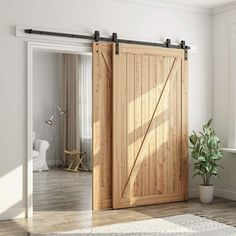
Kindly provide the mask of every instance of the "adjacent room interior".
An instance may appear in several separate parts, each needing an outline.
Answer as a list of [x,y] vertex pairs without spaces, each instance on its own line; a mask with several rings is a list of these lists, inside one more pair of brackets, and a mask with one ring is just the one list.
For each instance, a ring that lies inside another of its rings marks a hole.
[[91,210],[92,206],[92,100],[92,58],[91,54],[67,54],[54,51],[40,50],[34,50],[33,55],[33,101],[32,106],[33,114],[32,118],[33,128],[32,132],[33,150],[33,211],[64,211]]

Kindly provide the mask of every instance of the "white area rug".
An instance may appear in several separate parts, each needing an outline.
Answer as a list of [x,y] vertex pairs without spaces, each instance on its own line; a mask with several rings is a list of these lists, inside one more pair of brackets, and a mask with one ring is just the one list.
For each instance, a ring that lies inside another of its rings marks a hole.
[[185,236],[189,235],[206,236],[226,236],[236,235],[236,228],[201,217],[189,214],[183,214],[185,215],[180,215],[162,218],[149,219],[147,220],[129,222],[96,227],[89,229],[78,230],[64,233],[45,234],[52,236],[64,235],[69,236],[80,236],[95,235],[99,236],[103,235],[120,236],[124,235],[137,236],[155,235],[160,236]]

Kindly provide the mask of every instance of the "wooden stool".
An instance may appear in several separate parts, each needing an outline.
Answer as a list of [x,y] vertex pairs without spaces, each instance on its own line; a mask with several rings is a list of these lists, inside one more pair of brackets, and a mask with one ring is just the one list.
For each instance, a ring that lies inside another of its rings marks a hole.
[[[79,172],[79,170],[88,171],[88,170],[84,164],[83,162],[86,156],[86,152],[81,152],[74,150],[70,151],[64,150],[65,155],[67,155],[69,165],[68,168],[66,168],[63,170],[75,172]],[[82,168],[78,168],[80,167],[80,164]]]

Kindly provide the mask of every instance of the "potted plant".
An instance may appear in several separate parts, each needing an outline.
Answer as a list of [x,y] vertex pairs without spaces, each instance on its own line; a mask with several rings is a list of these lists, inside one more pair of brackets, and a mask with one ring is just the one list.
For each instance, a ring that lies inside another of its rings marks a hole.
[[221,142],[217,136],[212,126],[212,118],[203,127],[201,133],[200,131],[198,135],[194,130],[192,135],[189,137],[190,143],[191,155],[195,162],[193,165],[193,169],[194,173],[193,177],[198,176],[202,177],[203,183],[199,185],[200,195],[200,199],[202,203],[211,203],[213,199],[214,193],[214,187],[211,181],[212,176],[215,177],[219,177],[219,167],[222,167],[216,163],[222,158],[223,154],[220,149]]

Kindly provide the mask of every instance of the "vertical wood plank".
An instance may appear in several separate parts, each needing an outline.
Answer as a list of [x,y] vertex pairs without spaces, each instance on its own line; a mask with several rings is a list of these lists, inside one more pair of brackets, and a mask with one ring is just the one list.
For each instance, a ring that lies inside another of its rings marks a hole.
[[93,209],[95,210],[107,208],[111,207],[112,190],[111,189],[111,178],[112,174],[111,165],[111,122],[112,118],[111,111],[112,107],[111,88],[111,78],[112,68],[111,61],[112,43],[93,43],[93,84],[92,82],[93,92],[92,112],[93,120],[93,166]]
[[[165,159],[164,154],[165,143],[166,141],[164,135],[164,126],[165,118],[164,113],[166,112],[164,108],[165,99],[163,98],[157,113],[157,118],[159,121],[157,124],[156,129],[157,151],[156,162],[157,174],[156,183],[157,187],[156,192],[157,195],[166,193],[165,192],[165,185],[166,187],[165,180],[165,174],[164,163]],[[162,89],[164,85],[164,58],[162,57],[157,57],[157,65],[156,63],[157,71],[157,99],[160,95]]]
[[[163,98],[163,118],[165,122],[164,121],[163,136],[163,160],[164,178],[163,183],[164,181],[164,192],[165,194],[169,194],[170,192],[170,181],[168,177],[169,177],[169,171],[170,145],[170,139],[169,141],[170,133],[170,129],[169,131],[170,124],[169,95],[169,89],[170,85],[168,85],[168,87],[166,89],[167,96]],[[164,57],[164,78],[166,78],[169,72],[170,68],[170,58],[168,57]]]
[[[104,105],[104,111],[103,109],[104,116],[104,120],[106,120],[106,125],[105,122],[103,127],[104,127],[103,131],[106,135],[106,147],[104,147],[104,159],[102,167],[102,180],[103,178],[102,187],[102,192],[104,201],[102,204],[102,208],[106,207],[108,202],[104,199],[112,199],[112,191],[111,193],[112,183],[111,179],[112,171],[112,158],[111,160],[112,154],[112,72],[112,55],[110,51],[106,52],[103,52],[103,58],[104,72],[107,78],[106,83],[104,83],[104,90],[103,96],[107,97],[106,98],[106,102]],[[112,202],[109,200],[109,206]]]
[[93,169],[93,209],[96,210],[100,208],[101,206],[102,197],[101,190],[101,176],[99,164],[99,156],[101,155],[100,150],[100,135],[101,125],[98,121],[100,120],[99,113],[99,104],[102,102],[97,98],[101,98],[100,91],[100,83],[97,81],[100,81],[100,77],[97,76],[99,72],[100,62],[101,45],[99,44],[93,44],[93,112],[92,110],[93,116]]
[[124,133],[121,138],[123,139],[122,143],[120,144],[122,145],[121,154],[122,155],[120,160],[122,165],[121,188],[123,192],[124,187],[125,188],[128,176],[128,143],[127,136],[128,138],[127,131],[127,118],[128,120],[127,113],[127,103],[128,99],[127,88],[127,54],[122,54],[120,57],[120,61],[119,66],[120,64],[119,70],[123,79],[119,82],[122,89],[121,93],[120,91],[122,106],[123,108],[120,114],[120,119],[119,124],[119,125],[123,126],[121,128]]
[[[134,137],[135,127],[135,112],[134,114],[135,108],[134,110],[135,102],[135,77],[134,72],[135,74],[134,54],[127,54],[127,89],[128,93],[127,94],[128,98],[127,105],[127,127],[128,131],[127,135],[128,135],[127,140],[128,144],[127,165],[127,177],[130,173],[135,160],[135,141]],[[130,196],[134,195],[133,191],[133,187],[132,185],[129,191]]]
[[176,112],[176,100],[178,99],[176,96],[176,92],[177,86],[176,88],[177,82],[177,76],[175,75],[172,79],[170,85],[170,101],[169,108],[171,113],[170,120],[170,138],[169,136],[170,142],[170,166],[169,164],[170,171],[169,175],[170,183],[170,190],[172,194],[175,193],[175,184],[177,175],[177,171],[180,171],[176,169],[176,159],[177,152],[176,154],[177,144],[177,134],[176,117],[177,113]]
[[[149,173],[149,194],[152,195],[156,194],[157,184],[157,133],[157,127],[155,127],[155,129],[152,133],[152,137],[149,146],[149,150],[150,154],[149,159],[149,168],[150,166]],[[157,101],[157,57],[155,56],[150,56],[149,58],[150,62],[149,67],[149,82],[150,86],[149,91],[150,89],[149,95],[150,93],[149,100],[149,108],[150,106],[149,112],[149,116],[151,119],[151,116],[154,112]],[[154,118],[154,119],[158,119],[156,114]]]
[[[141,125],[142,139],[143,140],[149,124],[150,123],[149,108],[149,63],[148,56],[146,55],[142,55],[142,66],[141,79],[141,83],[142,97],[141,95],[142,101],[142,109],[141,111],[142,121]],[[148,181],[149,169],[149,148],[147,144],[144,148],[144,156],[145,156],[141,165],[141,186],[142,184],[141,195],[143,196],[147,196],[148,194],[149,186],[150,182]]]
[[[141,144],[142,132],[141,128],[142,124],[142,85],[141,72],[142,68],[141,67],[142,63],[141,59],[141,55],[136,55],[135,53],[135,101],[134,105],[135,119],[134,121],[135,125],[135,133],[134,137],[135,141],[135,159],[136,159]],[[142,183],[141,182],[141,172],[140,170],[136,179],[134,186],[134,195],[137,196],[141,196]]]
[[[122,169],[122,164],[120,160],[121,160],[121,156],[119,152],[118,151],[121,147],[123,139],[122,135],[123,135],[124,132],[122,124],[123,124],[123,120],[121,120],[121,124],[122,132],[117,132],[117,129],[119,124],[117,119],[119,119],[120,118],[120,110],[117,110],[121,105],[123,98],[119,99],[114,99],[117,97],[121,98],[120,97],[121,93],[121,85],[118,83],[123,82],[117,78],[121,77],[120,76],[120,65],[119,56],[118,58],[115,54],[114,44],[113,47],[113,90],[112,88],[113,94],[113,108],[112,106],[113,112],[113,121],[112,128],[113,126],[112,134],[113,140],[112,145],[113,149],[112,150],[113,160],[112,164],[113,168],[112,167],[113,173],[112,185],[117,187],[113,187],[112,194],[112,204],[113,208],[118,208],[121,204],[121,196],[122,186],[121,175],[123,174]],[[124,150],[123,147],[122,150]]]
[[113,140],[116,140],[113,143],[113,156],[116,158],[113,158],[113,182],[112,180],[113,186],[113,192],[112,197],[113,207],[116,208],[120,207],[121,205],[122,192],[126,183],[127,179],[127,127],[127,92],[126,64],[126,54],[119,55],[119,56],[115,54],[115,45],[113,45],[113,114],[116,114],[113,117]]

